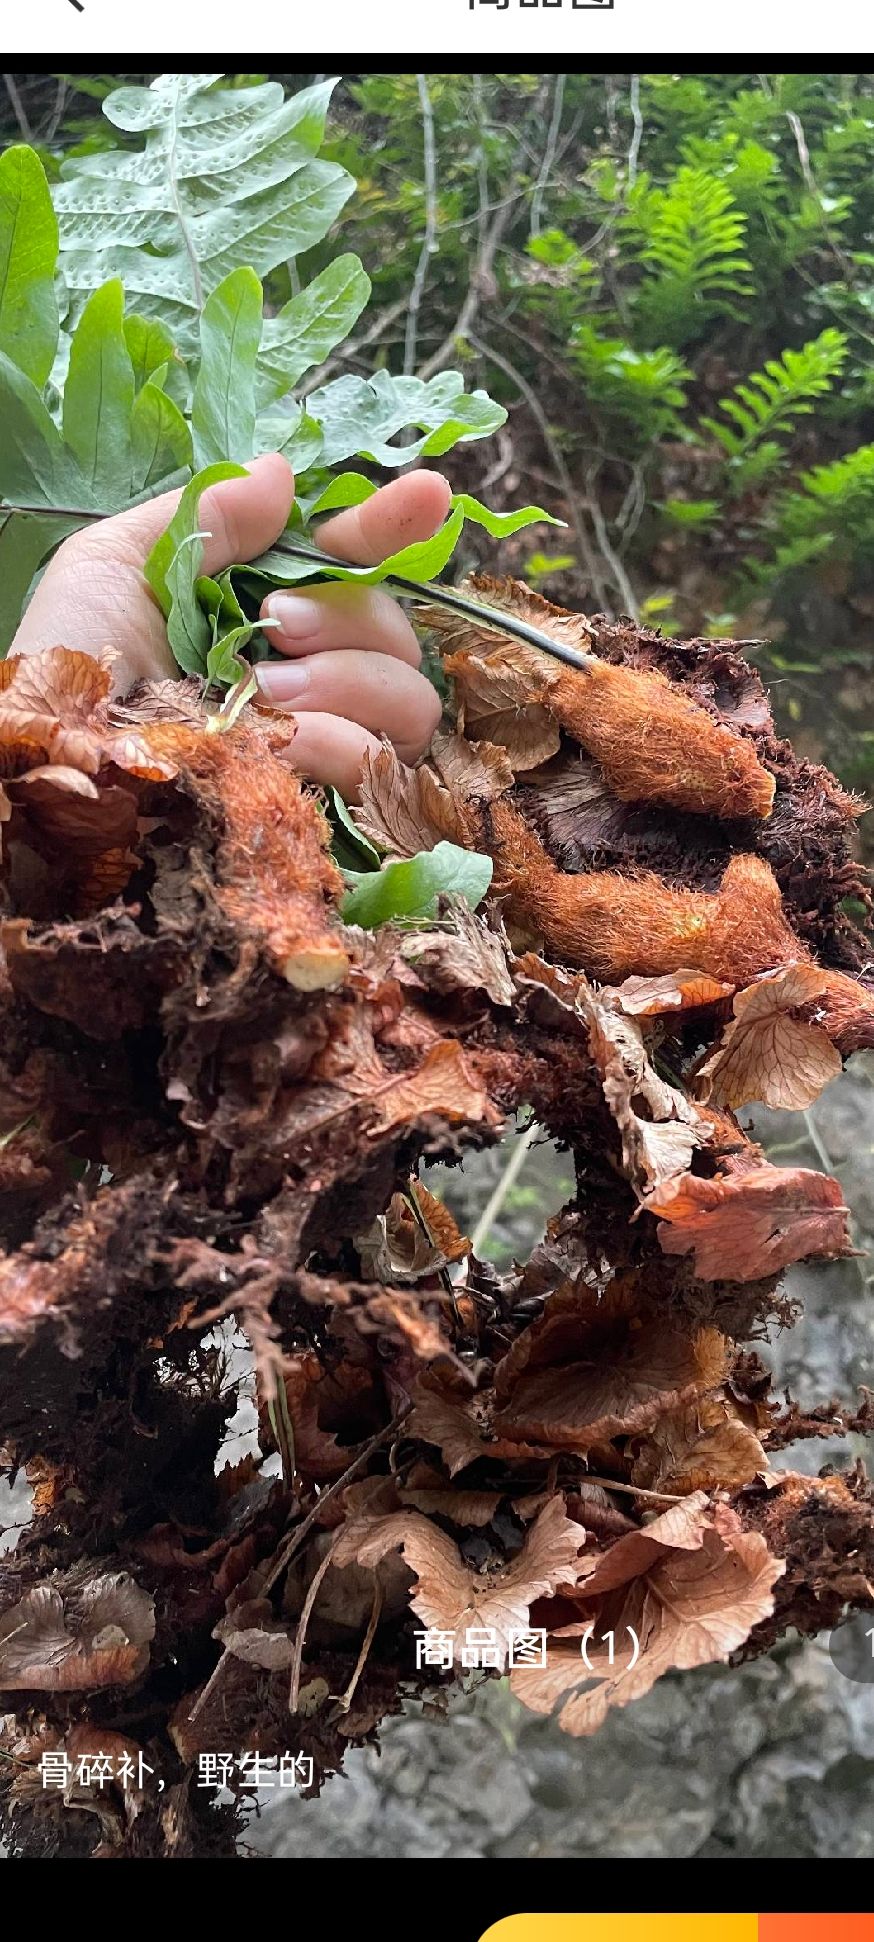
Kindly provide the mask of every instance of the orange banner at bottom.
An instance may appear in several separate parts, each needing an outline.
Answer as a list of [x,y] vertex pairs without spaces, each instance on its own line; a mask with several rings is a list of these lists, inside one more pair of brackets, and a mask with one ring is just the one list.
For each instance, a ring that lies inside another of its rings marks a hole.
[[480,1942],[874,1942],[874,1916],[870,1913],[651,1913],[590,1913],[581,1914],[522,1914],[505,1918],[486,1930]]

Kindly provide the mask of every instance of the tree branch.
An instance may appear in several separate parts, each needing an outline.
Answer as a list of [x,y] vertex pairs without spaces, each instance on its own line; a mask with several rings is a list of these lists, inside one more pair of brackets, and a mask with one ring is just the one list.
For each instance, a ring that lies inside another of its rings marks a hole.
[[509,200],[498,208],[493,221],[487,230],[469,277],[468,289],[454,324],[437,348],[420,368],[419,376],[426,379],[434,374],[444,363],[459,341],[473,341],[472,329],[482,298],[495,295],[493,266],[496,253],[511,216],[513,205]]
[[542,207],[545,190],[556,155],[563,109],[566,75],[560,72],[556,78],[551,116],[543,155],[532,198],[530,217],[530,234],[533,238],[540,233]]
[[631,75],[629,102],[633,123],[633,134],[628,154],[627,167],[626,192],[633,187],[637,178],[639,154],[644,131],[644,124],[640,106],[640,77],[637,73]]
[[595,532],[599,548],[612,574],[624,606],[624,611],[633,619],[639,622],[640,614],[636,597],[621,560],[612,546],[595,488],[598,468],[593,468],[587,479],[587,507]]
[[20,132],[25,142],[32,143],[33,135],[13,74],[5,73],[3,77],[7,94]]
[[425,208],[425,230],[410,297],[406,323],[403,373],[410,376],[415,369],[418,322],[419,312],[425,287],[430,259],[436,248],[437,228],[437,164],[433,109],[426,74],[417,74],[417,82],[423,125]]

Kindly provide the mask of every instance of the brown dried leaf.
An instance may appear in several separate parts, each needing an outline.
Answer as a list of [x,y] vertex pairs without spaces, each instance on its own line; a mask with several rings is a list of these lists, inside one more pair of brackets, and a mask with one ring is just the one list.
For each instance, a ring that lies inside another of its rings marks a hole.
[[426,1222],[429,1232],[446,1262],[454,1263],[468,1257],[471,1247],[469,1238],[463,1236],[449,1208],[431,1192],[421,1181],[417,1181],[412,1190],[420,1213]]
[[491,1523],[502,1501],[500,1491],[478,1491],[452,1488],[434,1471],[433,1481],[411,1484],[399,1490],[400,1502],[406,1507],[420,1512],[427,1517],[442,1517],[461,1527],[483,1529]]
[[[665,1672],[726,1660],[774,1609],[773,1587],[786,1568],[757,1533],[746,1533],[735,1513],[723,1505],[708,1514],[706,1498],[699,1494],[638,1533],[617,1540],[583,1586],[579,1622],[561,1629],[549,1646],[546,1668],[519,1668],[511,1676],[512,1691],[533,1711],[547,1715],[563,1699],[558,1725],[575,1737],[598,1731],[611,1707],[621,1707],[644,1695]],[[587,1669],[579,1644],[589,1629]]]
[[421,1511],[426,1515],[443,1517],[462,1527],[485,1528],[492,1522],[498,1509],[506,1504],[522,1522],[530,1522],[550,1501],[555,1492],[550,1488],[530,1490],[510,1480],[496,1481],[488,1488],[476,1489],[451,1486],[442,1470],[425,1461],[418,1461],[413,1464],[405,1482],[396,1493],[401,1504]]
[[582,1451],[620,1436],[646,1429],[671,1410],[715,1387],[725,1373],[726,1340],[716,1329],[703,1329],[692,1335],[662,1319],[645,1321],[639,1314],[639,1291],[634,1280],[615,1280],[599,1300],[596,1290],[586,1286],[561,1290],[549,1299],[540,1318],[521,1334],[495,1372],[496,1395],[503,1405],[493,1421],[497,1434]]
[[798,1008],[809,1004],[828,990],[829,974],[809,963],[795,962],[765,974],[735,995],[732,1017],[717,1048],[697,1070],[696,1096],[737,1109],[753,1102],[788,1110],[805,1110],[818,1097],[824,1086],[842,1070],[842,1058],[821,1026],[811,1020],[793,1016]]
[[513,960],[513,974],[521,996],[525,999],[525,1016],[537,1025],[588,1040],[587,1026],[577,1005],[577,998],[586,981],[582,973],[571,973],[563,967],[549,963],[530,950]]
[[815,1257],[834,1258],[851,1253],[847,1209],[840,1184],[833,1177],[803,1168],[780,1168],[761,1163],[742,1172],[706,1179],[690,1175],[664,1182],[648,1200],[648,1210],[660,1217],[658,1237],[665,1254],[694,1253],[696,1274],[704,1280],[753,1281],[778,1272],[790,1263]]
[[362,1267],[363,1279],[386,1282],[413,1282],[432,1275],[446,1264],[441,1251],[428,1237],[414,1215],[408,1202],[402,1194],[394,1194],[384,1217],[379,1215],[369,1229],[355,1237],[355,1245]]
[[353,820],[366,837],[393,858],[409,858],[445,839],[461,847],[472,847],[476,828],[464,809],[463,791],[452,795],[426,764],[413,769],[402,762],[391,745],[385,742],[375,755],[365,752],[359,805],[352,810]]
[[[684,1093],[658,1077],[648,1057],[641,1027],[619,1009],[618,993],[609,990],[597,994],[581,972],[572,973],[528,953],[515,962],[516,979],[524,987],[532,984],[549,993],[561,1023],[561,1010],[578,1020],[587,1033],[589,1046],[606,1101],[621,1135],[624,1173],[639,1194],[644,1195],[661,1182],[687,1170],[694,1150],[710,1143],[712,1128]],[[542,1017],[542,999],[535,1016]]]
[[368,1130],[368,1138],[400,1126],[434,1117],[451,1123],[478,1122],[496,1128],[500,1125],[500,1117],[483,1088],[478,1085],[456,1039],[442,1039],[431,1045],[417,1070],[400,1074],[384,1083],[373,1099],[378,1121],[377,1128]]
[[439,1449],[451,1477],[488,1453],[480,1426],[469,1409],[462,1404],[439,1392],[420,1386],[416,1391],[413,1411],[405,1427],[409,1435]]
[[125,697],[110,697],[105,711],[110,727],[140,729],[144,723],[170,721],[203,724],[206,714],[203,698],[203,683],[199,678],[190,676],[153,680],[138,680]]
[[[333,1014],[331,1034],[320,1053],[312,1060],[306,1082],[284,1094],[282,1115],[275,1121],[275,1137],[280,1150],[299,1150],[301,1143],[323,1135],[336,1151],[344,1136],[344,1122],[350,1122],[349,1140],[378,1142],[408,1127],[437,1131],[440,1126],[469,1123],[496,1130],[502,1121],[456,1038],[438,1038],[435,1025],[412,1004],[400,1009],[401,995],[396,982],[376,995],[386,1000],[384,1008],[359,1003],[345,1005]],[[399,1051],[406,1061],[400,1071],[383,1063],[382,1045],[395,1061]],[[381,1032],[380,1049],[373,1040],[375,1028]]]
[[473,740],[500,744],[504,748],[515,772],[534,769],[557,752],[561,741],[559,726],[542,700],[549,687],[549,672],[545,656],[514,642],[511,650],[502,648],[480,659],[469,653],[453,654],[444,661],[445,670],[455,682],[458,727]]
[[445,905],[450,928],[408,934],[401,939],[400,948],[404,961],[412,965],[429,990],[445,995],[460,991],[484,991],[494,1004],[507,1007],[513,1004],[514,987],[508,966],[506,945],[501,935],[487,925],[462,898],[441,899],[441,916]]
[[601,1079],[603,1094],[621,1135],[624,1171],[638,1193],[646,1194],[687,1171],[694,1151],[708,1143],[711,1130],[684,1093],[660,1078],[649,1061],[640,1025],[611,1008],[582,980],[577,995],[577,1007],[588,1025],[590,1050]]
[[154,1599],[123,1572],[106,1572],[84,1580],[61,1579],[38,1585],[0,1616],[0,1690],[86,1691],[133,1682],[149,1664],[149,1644],[155,1633]]
[[0,748],[4,775],[13,775],[33,766],[32,752],[35,748],[43,752],[43,759],[67,765],[88,774],[96,774],[101,764],[101,743],[93,727],[94,710],[108,697],[111,681],[109,666],[111,659],[64,648],[54,648],[6,662],[7,680],[0,697]]
[[252,1600],[239,1605],[214,1628],[213,1635],[236,1658],[269,1671],[281,1670],[292,1665],[295,1653],[294,1639],[277,1621],[270,1600]]
[[617,1508],[617,1501],[603,1486],[581,1479],[567,1497],[568,1510],[577,1520],[583,1523],[588,1532],[597,1537],[600,1542],[606,1539],[612,1540],[637,1528],[633,1518]]
[[366,1234],[356,1237],[356,1251],[368,1270],[367,1278],[374,1280],[408,1282],[432,1276],[450,1263],[463,1259],[470,1252],[470,1242],[462,1237],[450,1211],[420,1183],[414,1183],[408,1195],[398,1193],[393,1196],[385,1215],[378,1217]]
[[630,1480],[642,1487],[681,1494],[691,1491],[740,1488],[769,1467],[767,1456],[754,1430],[744,1423],[726,1398],[707,1395],[660,1418],[645,1437],[640,1440]]
[[413,1511],[345,1526],[334,1555],[335,1562],[376,1566],[388,1551],[400,1548],[405,1561],[419,1581],[410,1603],[426,1627],[453,1632],[459,1657],[467,1628],[492,1627],[504,1662],[512,1633],[525,1630],[531,1606],[536,1600],[577,1583],[580,1569],[579,1553],[585,1542],[585,1530],[567,1518],[561,1494],[554,1496],[527,1532],[522,1548],[508,1565],[486,1575],[475,1574],[450,1538],[426,1518]]
[[429,752],[429,759],[441,781],[450,792],[458,792],[463,799],[478,802],[491,802],[513,785],[514,772],[505,748],[489,742],[473,742],[456,733],[438,732],[433,737]]
[[713,1005],[731,997],[734,987],[698,971],[680,970],[663,976],[645,977],[633,976],[625,979],[621,984],[603,995],[629,1016],[651,1017]]
[[[425,1312],[412,1291],[378,1289],[370,1297],[362,1310],[352,1309],[355,1326],[376,1331],[408,1350],[417,1363],[429,1364],[445,1360],[454,1362],[438,1318],[433,1318]],[[393,1374],[400,1380],[400,1371],[396,1367]]]
[[8,776],[19,775],[35,766],[34,755],[38,750],[46,763],[65,766],[92,776],[110,763],[145,779],[170,779],[174,773],[173,765],[150,750],[144,735],[110,725],[107,703],[111,682],[110,668],[114,655],[110,650],[97,654],[57,647],[4,662],[6,676],[0,696],[0,773]]
[[649,1523],[626,1534],[599,1555],[587,1558],[580,1595],[588,1603],[595,1597],[613,1590],[648,1572],[669,1551],[694,1551],[700,1549],[710,1522],[710,1508],[705,1492],[696,1492],[653,1519]]
[[329,1481],[341,1475],[357,1453],[354,1446],[340,1445],[333,1434],[322,1429],[319,1419],[325,1375],[319,1356],[311,1351],[302,1351],[286,1358],[282,1369],[289,1415],[293,1428],[295,1461],[302,1474],[320,1481]]

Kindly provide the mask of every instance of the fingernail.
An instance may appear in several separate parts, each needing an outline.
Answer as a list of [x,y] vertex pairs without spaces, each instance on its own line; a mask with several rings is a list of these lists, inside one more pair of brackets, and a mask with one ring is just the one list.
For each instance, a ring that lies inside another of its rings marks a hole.
[[313,636],[320,630],[324,616],[323,610],[317,601],[302,595],[275,594],[270,596],[266,604],[266,610],[270,617],[280,623],[281,631],[289,638],[297,640]]
[[255,670],[260,687],[266,698],[273,702],[282,703],[299,698],[308,686],[310,679],[310,666],[304,661],[286,663],[259,663]]

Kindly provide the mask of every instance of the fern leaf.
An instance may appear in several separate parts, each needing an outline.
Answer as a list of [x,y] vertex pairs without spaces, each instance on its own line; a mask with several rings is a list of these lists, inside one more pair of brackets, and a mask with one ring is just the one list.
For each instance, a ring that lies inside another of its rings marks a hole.
[[746,467],[754,451],[760,452],[767,441],[777,462],[783,450],[774,440],[777,433],[787,434],[799,417],[810,413],[815,399],[823,394],[840,372],[847,352],[847,339],[841,331],[830,327],[798,350],[787,349],[780,359],[768,360],[764,368],[736,386],[732,395],[720,400],[720,410],[731,424],[707,416],[701,426],[715,438],[731,460]]
[[746,217],[737,207],[727,184],[704,169],[683,165],[665,188],[655,188],[643,177],[632,199],[626,224],[637,235],[640,258],[652,276],[651,288],[642,298],[642,312],[649,316],[652,333],[681,343],[694,334],[714,298],[749,294],[751,265],[744,252]]
[[172,330],[183,355],[197,349],[199,315],[207,299],[228,274],[243,262],[261,277],[322,239],[354,189],[353,178],[336,163],[317,159],[333,82],[327,81],[287,97],[275,82],[239,89],[218,87],[219,75],[163,75],[148,88],[124,87],[109,95],[103,107],[109,119],[127,134],[143,136],[143,145],[69,160],[53,197],[60,227],[61,264],[75,314],[103,280],[118,276],[144,316],[157,316]]

